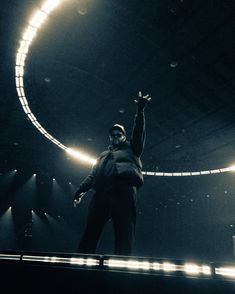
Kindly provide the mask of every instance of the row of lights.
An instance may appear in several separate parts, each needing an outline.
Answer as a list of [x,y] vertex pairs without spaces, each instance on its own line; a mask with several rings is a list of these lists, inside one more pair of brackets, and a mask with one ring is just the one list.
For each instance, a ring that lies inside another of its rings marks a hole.
[[198,171],[192,172],[153,172],[145,171],[141,172],[145,175],[150,176],[162,176],[169,177],[176,176],[174,177],[185,176],[197,176],[206,175],[217,174],[226,172],[230,172],[235,171],[235,166],[231,166],[231,167],[224,168],[211,170]]
[[[24,73],[25,63],[30,46],[33,40],[36,36],[38,30],[45,22],[49,15],[55,8],[59,6],[63,0],[48,0],[40,7],[42,8],[38,9],[30,20],[28,26],[23,35],[20,41],[20,45],[18,49],[16,57],[15,74],[15,78],[16,88],[20,102],[24,111],[33,125],[37,128],[37,130],[49,140],[60,148],[66,151],[66,152],[74,157],[91,165],[93,165],[98,161],[90,156],[80,151],[67,147],[60,142],[43,128],[35,116],[32,112],[30,108],[25,94],[24,87]],[[222,173],[227,172],[234,171],[235,167],[230,167],[226,168],[210,170],[191,172],[181,172],[177,173],[171,172],[163,173],[165,172],[152,172],[144,171],[143,174],[147,176],[178,176],[198,176],[205,175]],[[171,66],[175,67],[177,65],[173,62]]]
[[173,273],[183,273],[187,275],[197,277],[195,276],[209,278],[215,276],[222,276],[231,278],[235,279],[235,266],[217,266],[202,264],[201,265],[194,263],[179,263],[156,261],[138,260],[126,258],[110,258],[106,256],[92,257],[94,256],[70,257],[44,256],[29,255],[5,254],[0,254],[0,259],[15,260],[21,260],[27,262],[52,263],[91,267],[99,267],[99,269],[114,269],[146,272],[157,273],[164,273],[168,274]]
[[[36,177],[38,175],[35,173],[34,172],[33,177]],[[16,169],[12,171],[16,173],[18,170]],[[56,180],[55,178],[52,179],[54,183]],[[69,185],[72,185],[72,182],[68,182]],[[3,175],[3,174],[2,173],[2,175]]]

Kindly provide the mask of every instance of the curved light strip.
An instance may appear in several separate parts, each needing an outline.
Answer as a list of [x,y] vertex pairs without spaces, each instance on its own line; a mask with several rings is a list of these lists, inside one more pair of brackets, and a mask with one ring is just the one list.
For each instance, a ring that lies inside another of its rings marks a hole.
[[[17,94],[23,109],[26,114],[31,122],[37,129],[41,133],[49,140],[65,151],[69,154],[77,158],[82,161],[86,162],[92,165],[96,164],[96,159],[93,158],[81,152],[65,146],[50,134],[46,130],[38,121],[32,112],[28,104],[24,89],[24,72],[25,62],[30,46],[36,35],[39,29],[47,19],[49,15],[54,9],[60,5],[63,0],[47,0],[34,14],[30,20],[28,26],[23,34],[17,53],[16,57],[15,74],[15,79]],[[188,176],[205,175],[222,173],[226,172],[235,171],[235,167],[229,167],[225,168],[212,170],[189,172],[154,172],[144,171],[143,174],[147,176]]]

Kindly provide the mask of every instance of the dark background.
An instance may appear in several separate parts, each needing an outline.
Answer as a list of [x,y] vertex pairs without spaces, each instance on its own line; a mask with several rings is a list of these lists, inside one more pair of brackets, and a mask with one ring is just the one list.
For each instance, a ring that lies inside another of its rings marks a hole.
[[[45,129],[65,145],[79,148],[95,157],[108,146],[108,129],[114,123],[124,124],[130,136],[135,109],[133,101],[140,90],[151,95],[152,99],[146,111],[147,141],[142,159],[145,171],[177,172],[206,170],[226,167],[235,164],[235,80],[234,76],[235,60],[235,2],[231,0],[163,0],[154,1],[126,0],[68,0],[52,12],[48,20],[40,29],[30,48],[26,61],[24,82],[26,94],[31,110]],[[74,252],[84,227],[87,208],[92,192],[76,210],[72,204],[73,192],[89,171],[91,167],[76,160],[43,137],[29,121],[20,104],[16,93],[14,75],[15,58],[21,37],[32,14],[42,2],[26,0],[1,1],[0,14],[0,176],[0,249],[13,249],[41,251]],[[145,176],[145,186],[139,191],[135,250],[134,255],[179,258],[190,258],[234,261],[232,237],[235,233],[235,191],[234,172],[215,175],[187,177],[161,177]],[[112,253],[113,236],[110,222],[105,229],[98,249],[98,253]]]

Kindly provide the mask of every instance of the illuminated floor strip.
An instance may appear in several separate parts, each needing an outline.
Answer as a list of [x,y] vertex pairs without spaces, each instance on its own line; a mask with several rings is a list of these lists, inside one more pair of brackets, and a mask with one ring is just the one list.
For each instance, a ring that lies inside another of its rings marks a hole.
[[221,275],[219,276],[234,278],[235,280],[235,267],[221,267],[219,268],[215,268],[215,271],[216,275]]
[[90,256],[86,255],[76,256],[69,256],[67,257],[51,255],[49,254],[44,256],[40,255],[18,254],[0,253],[0,262],[8,261],[24,262],[28,263],[28,262],[53,264],[70,266],[87,269],[86,268],[105,270],[116,270],[126,272],[135,272],[148,274],[167,275],[177,276],[178,275],[188,277],[212,279],[227,279],[235,282],[235,265],[228,264],[219,266],[218,263],[215,267],[214,264],[200,264],[190,262],[178,261],[178,262],[158,260],[147,260],[142,258],[136,259],[122,257],[118,258],[111,256]]
[[21,259],[21,255],[15,254],[17,255],[11,254],[0,254],[0,260],[20,260]]
[[78,258],[72,257],[68,258],[64,257],[48,256],[39,256],[27,255],[23,255],[22,259],[23,261],[36,262],[52,263],[65,264],[69,264],[87,266],[98,266],[100,261],[98,260],[100,259],[88,258]]
[[104,266],[111,267],[109,268],[130,269],[141,270],[145,271],[149,271],[151,270],[157,272],[173,273],[174,272],[183,272],[189,275],[201,275],[210,276],[212,271],[211,272],[211,267],[207,265],[202,265],[202,266],[194,264],[191,264],[187,263],[183,265],[176,264],[169,262],[162,262],[164,263],[133,260],[108,259],[110,260],[104,260]]

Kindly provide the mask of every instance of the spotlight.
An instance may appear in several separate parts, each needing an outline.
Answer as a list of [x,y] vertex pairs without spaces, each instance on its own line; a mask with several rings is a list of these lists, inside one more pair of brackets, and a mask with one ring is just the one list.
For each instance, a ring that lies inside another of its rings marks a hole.
[[36,175],[34,172],[33,176],[35,177]]
[[15,169],[14,172],[17,172],[17,169]]
[[55,181],[55,178],[53,178],[53,181]]

